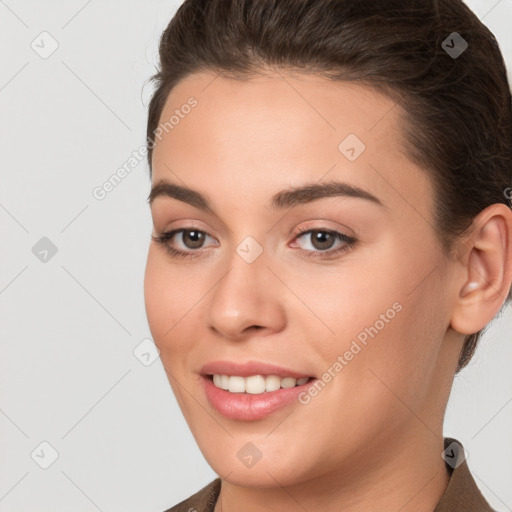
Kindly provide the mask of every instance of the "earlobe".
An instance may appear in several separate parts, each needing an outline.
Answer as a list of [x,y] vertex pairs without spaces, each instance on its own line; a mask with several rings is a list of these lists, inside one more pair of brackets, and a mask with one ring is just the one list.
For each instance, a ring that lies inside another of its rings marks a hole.
[[460,289],[452,315],[451,326],[455,331],[468,335],[479,331],[493,319],[507,298],[512,280],[512,212],[505,204],[493,204],[481,212],[474,220],[472,231],[467,241],[470,245],[464,263],[464,281]]

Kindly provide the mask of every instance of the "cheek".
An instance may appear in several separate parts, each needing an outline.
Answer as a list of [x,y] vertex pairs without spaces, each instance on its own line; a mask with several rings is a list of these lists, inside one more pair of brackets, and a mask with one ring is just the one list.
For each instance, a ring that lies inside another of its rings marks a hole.
[[159,248],[152,245],[149,250],[144,277],[144,295],[147,320],[155,343],[161,352],[161,357],[165,361],[165,353],[176,344],[173,340],[177,340],[176,334],[180,326],[180,318],[183,318],[186,312],[187,298],[187,288],[179,281],[181,273],[166,260],[166,256]]
[[197,349],[192,341],[200,323],[202,313],[200,300],[208,290],[208,283],[205,275],[169,262],[167,254],[158,247],[151,246],[149,250],[144,277],[144,293],[146,313],[150,330],[154,341],[159,350],[162,363],[167,371],[180,372],[179,368],[186,366],[187,362],[193,351]]
[[[360,254],[357,271],[330,275],[331,279],[321,281],[321,285],[311,277],[304,281],[300,292],[308,297],[308,304],[332,330],[334,334],[328,332],[320,322],[315,322],[327,334],[315,344],[326,371],[341,354],[347,362],[343,366],[345,389],[359,388],[361,375],[373,371],[377,386],[372,390],[377,395],[382,394],[385,388],[375,375],[380,376],[392,389],[401,390],[412,397],[417,393],[421,394],[429,383],[429,375],[435,365],[446,326],[446,307],[443,301],[443,279],[437,254],[434,250],[419,243],[413,252],[410,244],[402,245],[395,239],[383,244],[375,258]],[[367,396],[370,406],[371,396]]]
[[163,334],[167,316],[166,311],[168,308],[168,299],[167,295],[169,288],[165,285],[166,282],[162,275],[164,269],[157,251],[152,244],[149,249],[144,278],[144,296],[146,312],[150,329],[152,333],[155,343],[158,344]]
[[351,389],[361,389],[361,380],[363,373],[366,383],[364,399],[368,408],[374,407],[383,413],[386,408],[393,408],[398,404],[398,412],[407,414],[407,410],[400,411],[400,400],[407,404],[421,403],[431,386],[446,328],[447,310],[444,299],[443,278],[440,270],[429,273],[436,268],[435,255],[431,252],[432,259],[422,262],[420,253],[416,257],[409,252],[406,257],[396,255],[393,265],[387,267],[373,284],[373,290],[365,295],[356,294],[358,304],[350,307],[351,332],[343,343],[345,348],[354,341],[362,348],[347,367],[346,378]]

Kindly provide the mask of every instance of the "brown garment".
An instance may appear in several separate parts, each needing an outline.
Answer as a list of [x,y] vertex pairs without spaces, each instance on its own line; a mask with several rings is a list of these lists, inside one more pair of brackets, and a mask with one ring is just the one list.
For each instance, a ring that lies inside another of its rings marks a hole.
[[[447,489],[433,512],[495,512],[488,504],[478,488],[469,470],[467,463],[464,459],[464,452],[461,442],[451,438],[445,438],[444,441],[446,466],[451,475]],[[164,512],[213,512],[221,489],[221,478],[216,478],[198,492]]]

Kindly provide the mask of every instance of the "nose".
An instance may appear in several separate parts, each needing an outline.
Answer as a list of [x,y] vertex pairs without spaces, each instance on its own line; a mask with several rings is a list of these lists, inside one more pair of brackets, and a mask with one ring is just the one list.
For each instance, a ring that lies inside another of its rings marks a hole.
[[209,328],[215,331],[222,336],[231,340],[242,340],[252,335],[263,336],[282,330],[286,321],[283,301],[285,292],[283,284],[267,266],[268,262],[263,254],[250,263],[238,254],[234,253],[228,261],[222,276],[214,287],[208,301],[207,306],[206,320]]

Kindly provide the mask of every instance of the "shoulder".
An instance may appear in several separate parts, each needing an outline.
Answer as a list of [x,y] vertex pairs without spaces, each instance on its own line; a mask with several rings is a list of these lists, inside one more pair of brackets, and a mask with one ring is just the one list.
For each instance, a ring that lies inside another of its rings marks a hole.
[[220,492],[221,484],[221,478],[216,478],[196,493],[171,508],[166,510],[165,512],[213,512],[218,497]]

